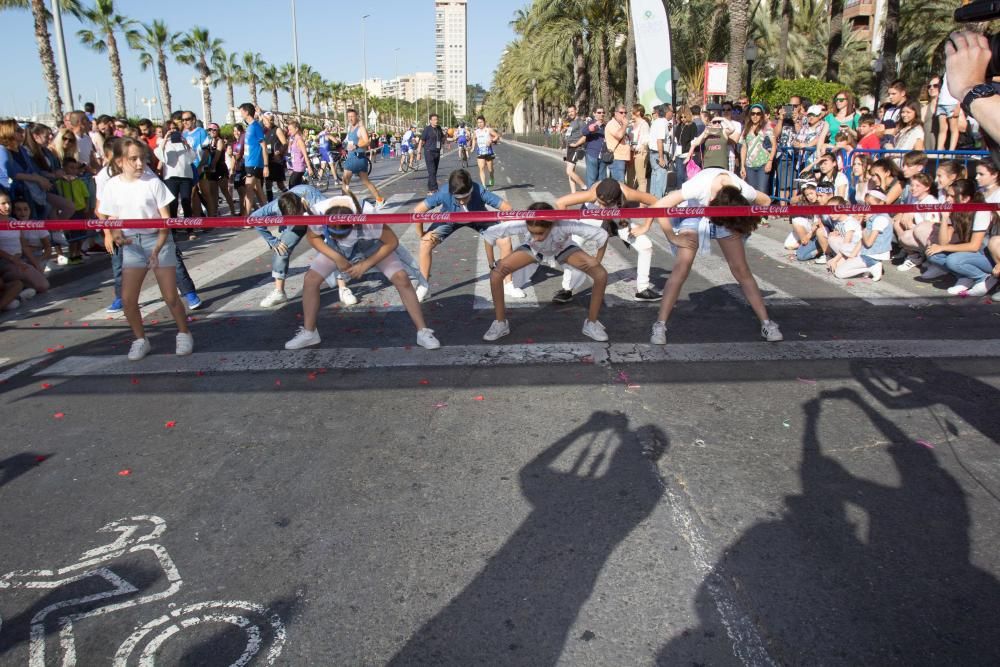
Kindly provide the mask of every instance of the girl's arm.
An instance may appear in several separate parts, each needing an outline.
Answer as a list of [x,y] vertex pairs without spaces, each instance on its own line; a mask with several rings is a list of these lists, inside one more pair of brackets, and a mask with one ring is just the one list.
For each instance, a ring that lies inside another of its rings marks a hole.
[[389,226],[385,225],[380,236],[382,244],[374,254],[367,258],[356,264],[352,264],[344,273],[351,277],[356,279],[385,259],[394,252],[398,246],[398,238]]
[[500,223],[492,226],[481,233],[483,241],[494,246],[499,239],[527,233],[527,224],[523,221],[515,220]]
[[560,210],[564,210],[571,206],[584,204],[596,201],[596,183],[591,189],[580,191],[562,196],[555,202],[555,209]]
[[636,201],[646,206],[651,206],[657,202],[657,198],[653,195],[649,193],[636,190],[626,185],[622,185],[621,189],[624,195],[625,201]]
[[[972,237],[967,243],[949,244],[931,244],[926,250],[926,254],[931,255],[941,252],[978,252],[981,248],[987,233],[986,231],[978,231],[972,233]],[[947,237],[939,236],[939,238],[949,238]]]
[[322,236],[317,234],[310,229],[307,232],[307,239],[310,245],[318,252],[332,260],[336,265],[340,272],[346,273],[352,266],[343,255],[335,251],[327,245]]
[[903,191],[903,187],[897,182],[886,194],[886,204],[892,204],[896,202],[901,196]]
[[669,208],[676,207],[684,201],[684,198],[681,190],[677,189],[662,198],[653,204],[655,208]]
[[[159,252],[166,243],[172,230],[165,228],[158,230],[158,236],[156,245],[151,255],[151,260],[155,260],[158,256]],[[168,207],[159,207],[159,213],[161,218],[170,218]]]
[[694,138],[691,143],[689,147],[688,155],[685,161],[686,162],[690,161],[693,154],[694,149],[701,145],[705,139],[707,135],[707,130],[695,138]]
[[[844,237],[843,241],[843,245],[847,246],[852,244],[854,235],[855,234],[854,230],[850,230]],[[846,257],[852,257],[857,254],[859,249],[860,245],[855,243],[853,250],[849,255],[842,250],[840,254]]]

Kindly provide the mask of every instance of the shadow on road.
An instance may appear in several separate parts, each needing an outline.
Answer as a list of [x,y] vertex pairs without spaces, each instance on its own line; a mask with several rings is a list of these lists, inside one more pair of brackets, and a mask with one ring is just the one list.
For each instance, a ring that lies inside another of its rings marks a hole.
[[7,458],[0,461],[0,488],[34,468],[38,467],[49,455],[29,452],[23,452]]
[[533,506],[532,512],[471,583],[442,610],[419,629],[389,663],[393,665],[433,664],[438,665],[509,664],[551,665],[557,662],[579,610],[590,596],[598,576],[612,552],[655,507],[664,492],[655,464],[668,448],[667,436],[653,426],[631,431],[626,415],[595,411],[589,420],[544,450],[520,471],[520,489]]

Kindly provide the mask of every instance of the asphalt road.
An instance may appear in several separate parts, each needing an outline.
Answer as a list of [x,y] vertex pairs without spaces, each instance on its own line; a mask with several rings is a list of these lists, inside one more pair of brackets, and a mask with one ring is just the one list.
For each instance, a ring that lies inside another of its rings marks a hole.
[[[335,290],[324,292],[319,348],[290,354],[282,348],[299,323],[300,299],[269,312],[256,305],[269,288],[267,247],[250,230],[219,231],[183,245],[205,306],[192,314],[196,354],[180,360],[172,355],[173,331],[151,292],[146,309],[155,354],[136,364],[123,360],[131,340],[123,319],[102,313],[111,298],[106,258],[54,275],[55,289],[0,321],[0,420],[0,664],[105,664],[226,665],[245,657],[260,665],[988,665],[1000,664],[996,619],[1000,618],[1000,379],[999,306],[958,298],[890,269],[882,282],[837,283],[813,265],[795,265],[780,248],[787,224],[777,221],[750,240],[748,255],[787,342],[760,343],[756,323],[718,256],[699,259],[672,321],[665,349],[647,345],[657,305],[632,302],[634,255],[614,240],[606,260],[614,279],[602,317],[612,341],[597,345],[580,334],[588,291],[566,307],[549,304],[560,274],[544,266],[535,276],[527,299],[509,309],[513,333],[496,346],[480,340],[492,320],[480,241],[463,230],[438,249],[426,313],[444,346],[434,353],[415,347],[413,330],[391,287],[371,274],[354,288],[362,303],[342,309]],[[495,188],[518,209],[566,191],[561,161],[542,151],[502,144]],[[394,164],[381,163],[374,173],[393,209],[408,210],[425,194],[425,172],[396,176]],[[673,261],[655,236],[654,275],[659,288]],[[298,250],[288,291],[297,295],[309,254]],[[442,179],[456,163],[452,152],[443,159]],[[404,245],[415,248],[413,232],[400,229]]]

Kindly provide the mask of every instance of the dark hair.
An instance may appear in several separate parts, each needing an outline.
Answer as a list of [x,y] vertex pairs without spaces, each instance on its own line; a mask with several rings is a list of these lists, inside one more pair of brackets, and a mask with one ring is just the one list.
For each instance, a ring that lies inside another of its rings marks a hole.
[[809,97],[800,96],[800,106],[807,109],[814,104]]
[[482,115],[478,115],[476,118],[477,121],[481,120],[485,123],[486,121],[485,117]]
[[872,114],[865,114],[861,115],[858,121],[858,125],[864,124],[868,124],[873,125],[877,123],[876,117]]
[[113,144],[113,149],[112,158],[108,165],[109,171],[109,175],[113,177],[121,174],[123,170],[119,164],[119,160],[123,159],[126,155],[130,146],[137,146],[145,156],[148,150],[148,146],[144,143],[136,139],[129,137],[119,137]]
[[153,124],[151,120],[146,118],[143,118],[138,121],[137,126],[140,127],[146,126],[150,128]]
[[[541,218],[532,218],[525,221],[529,228],[533,227],[538,228],[551,229],[555,221]],[[554,207],[550,204],[546,202],[534,202],[529,206],[527,210],[554,210]]]
[[83,107],[85,112],[92,114],[93,114],[95,110],[95,106],[93,102],[86,102]]
[[256,109],[252,103],[247,102],[240,105],[241,110],[246,112],[250,117],[254,117],[256,113]]
[[114,118],[111,116],[106,114],[102,114],[95,119],[95,124],[105,123],[110,122],[114,122]]
[[79,163],[76,159],[71,156],[66,156],[62,161],[63,168],[71,164],[79,164]]
[[906,93],[907,89],[905,81],[898,79],[889,84],[888,89],[902,92]]
[[833,206],[841,205],[845,205],[848,203],[847,200],[842,197],[838,196],[831,196],[828,200],[826,205]]
[[909,100],[904,104],[902,105],[901,109],[907,108],[914,112],[914,118],[911,124],[905,124],[900,114],[899,128],[908,129],[912,127],[917,127],[922,125],[921,115],[922,109],[920,102],[916,100]]
[[691,105],[690,108],[690,112],[693,118],[694,117],[700,115],[701,111],[701,109],[700,105]]
[[278,207],[281,214],[286,216],[303,215],[306,211],[301,198],[297,194],[290,192],[284,192],[278,199]]
[[430,113],[428,117],[430,119],[437,118],[439,117],[437,113]]
[[463,169],[456,169],[449,175],[448,182],[449,191],[453,196],[455,192],[463,192],[472,188],[472,181],[471,177],[467,171]]
[[929,160],[927,155],[924,151],[916,150],[912,150],[904,154],[902,161],[903,166],[925,166]]
[[958,178],[965,178],[967,172],[964,164],[960,160],[955,159],[941,161],[937,166],[938,170],[944,169],[948,173]]
[[971,199],[977,193],[977,187],[975,182],[971,179],[963,177],[955,180],[949,187],[951,189],[955,191],[955,197],[960,198]]
[[345,112],[346,113],[353,113],[357,114],[357,110],[353,108],[347,108]]
[[901,170],[894,160],[886,158],[882,158],[871,164],[871,169],[879,168],[885,171],[893,178],[897,180],[904,178]]
[[[756,230],[761,221],[761,216],[744,217],[711,216],[710,221],[714,224],[724,227],[729,230],[743,235],[747,235]],[[727,185],[722,187],[713,199],[709,202],[709,206],[746,206],[750,204],[743,195],[738,187],[733,185]]]
[[[949,221],[955,234],[959,239],[959,243],[968,243],[972,238],[972,227],[977,212],[954,212],[949,214]],[[955,199],[967,199],[973,202],[981,203],[986,201],[981,192],[976,192],[976,184],[970,179],[958,179],[950,186],[955,192]]]
[[[330,206],[324,211],[324,215],[328,216],[337,215],[351,215],[362,212],[362,207],[353,192],[349,191],[344,194],[351,198],[354,205],[354,209],[345,206],[339,205]],[[340,224],[333,224],[327,226],[329,227],[341,230],[348,229],[354,226],[350,223],[344,223]]]

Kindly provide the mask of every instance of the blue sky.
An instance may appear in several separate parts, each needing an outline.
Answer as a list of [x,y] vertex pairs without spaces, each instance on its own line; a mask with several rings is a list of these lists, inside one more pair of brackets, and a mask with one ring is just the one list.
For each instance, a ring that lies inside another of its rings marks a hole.
[[[369,76],[394,77],[394,48],[399,47],[399,73],[434,70],[434,0],[296,0],[300,62],[309,64],[329,80],[356,82],[362,79],[361,16],[368,13],[367,54]],[[195,3],[176,5],[140,0],[117,0],[118,12],[146,23],[159,17],[172,31],[185,31],[196,25],[208,28],[211,35],[223,39],[225,48],[234,52],[259,51],[267,62],[277,65],[293,60],[290,11],[290,0],[217,0],[208,4]],[[3,11],[2,16],[8,62],[0,79],[0,117],[46,111],[47,105],[45,88],[38,62],[30,11]],[[508,23],[517,9],[526,5],[529,0],[468,0],[469,82],[489,87],[494,70],[506,43],[514,37]],[[81,45],[75,34],[82,26],[72,16],[63,16],[75,108],[81,106],[79,99],[96,102],[99,112],[113,108],[108,58]],[[130,115],[146,115],[146,107],[137,100],[155,95],[152,69],[143,72],[138,64],[137,53],[126,49],[121,59]],[[175,107],[185,107],[201,113],[200,92],[190,83],[196,72],[192,68],[168,61],[168,70]],[[213,90],[213,112],[216,119],[223,117],[225,102],[224,87]],[[167,13],[169,7],[190,9],[190,17]],[[237,89],[237,104],[246,100],[245,90]],[[281,107],[288,108],[287,95],[281,94]]]

